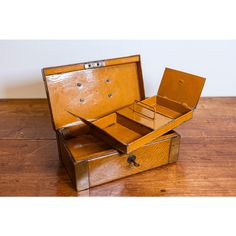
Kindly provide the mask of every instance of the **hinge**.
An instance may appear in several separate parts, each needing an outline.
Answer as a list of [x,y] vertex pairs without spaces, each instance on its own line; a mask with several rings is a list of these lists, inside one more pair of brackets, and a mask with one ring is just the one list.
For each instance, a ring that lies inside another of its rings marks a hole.
[[92,62],[84,64],[84,68],[87,69],[96,68],[100,67],[105,66],[105,61],[95,61],[93,62]]

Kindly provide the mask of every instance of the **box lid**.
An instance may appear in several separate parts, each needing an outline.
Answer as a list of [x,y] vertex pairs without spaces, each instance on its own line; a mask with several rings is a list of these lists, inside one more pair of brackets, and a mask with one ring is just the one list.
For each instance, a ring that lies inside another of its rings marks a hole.
[[45,68],[42,70],[45,86],[50,108],[54,129],[56,129],[71,125],[81,122],[67,112],[69,111],[76,114],[79,114],[83,117],[97,118],[113,112],[121,108],[131,104],[136,100],[141,100],[145,98],[140,58],[139,54],[133,56],[96,61],[56,67]]
[[165,97],[171,100],[175,101],[184,105],[191,109],[194,109],[197,105],[205,82],[205,78],[204,78],[194,75],[176,70],[168,68],[166,68],[164,72],[163,76],[158,92],[158,96]]

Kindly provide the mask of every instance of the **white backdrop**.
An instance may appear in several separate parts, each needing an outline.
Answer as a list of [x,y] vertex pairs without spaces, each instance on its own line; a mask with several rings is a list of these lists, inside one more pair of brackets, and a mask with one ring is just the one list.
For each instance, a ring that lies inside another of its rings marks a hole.
[[150,41],[136,40],[113,41],[109,40],[98,41],[94,40],[88,41],[75,40],[77,41],[55,40],[0,40],[0,98],[42,98],[46,97],[41,74],[41,68],[51,66],[62,65],[95,60],[139,54],[141,55],[144,80],[146,95],[150,96],[156,93],[165,67],[173,68],[201,76],[206,77],[207,79],[202,96],[236,96],[236,40],[221,41],[213,40],[190,41],[180,40],[154,40]]

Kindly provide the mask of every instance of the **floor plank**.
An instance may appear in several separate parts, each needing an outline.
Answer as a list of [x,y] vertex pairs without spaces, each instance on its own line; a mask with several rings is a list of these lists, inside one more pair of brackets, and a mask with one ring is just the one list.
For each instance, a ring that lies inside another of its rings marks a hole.
[[236,97],[229,97],[221,98],[201,98],[197,108],[194,112],[193,119],[183,124],[175,130],[180,133],[182,137],[220,137],[218,138],[225,137],[236,137]]
[[47,102],[45,99],[26,99],[18,100],[12,99],[14,100],[0,100],[0,139],[55,139],[55,134],[52,128],[51,119]]
[[[22,100],[0,101],[0,195],[3,196],[236,196],[236,98],[205,98],[201,99],[198,107],[194,113],[194,117],[191,121],[184,124],[177,129],[182,136],[179,161],[175,164],[172,164],[115,181],[77,193],[74,189],[70,180],[65,170],[59,161],[58,156],[55,135],[52,128],[47,104],[45,100]],[[19,133],[23,131],[23,135]]]

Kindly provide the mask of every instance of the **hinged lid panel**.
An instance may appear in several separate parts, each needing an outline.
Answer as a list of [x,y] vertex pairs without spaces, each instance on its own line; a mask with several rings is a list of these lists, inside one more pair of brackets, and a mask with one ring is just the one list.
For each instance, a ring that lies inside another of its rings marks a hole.
[[140,61],[140,56],[132,56],[129,57],[105,60],[58,67],[45,68],[43,71],[46,89],[53,120],[54,128],[57,129],[77,121],[78,120],[67,112],[68,111],[80,115],[87,118],[97,118],[115,111],[134,102],[134,100],[140,100],[145,99]]
[[205,78],[183,72],[168,68],[166,68],[159,88],[158,93],[159,96],[168,98],[169,99],[185,105],[191,109],[195,108],[198,102],[205,82]]

